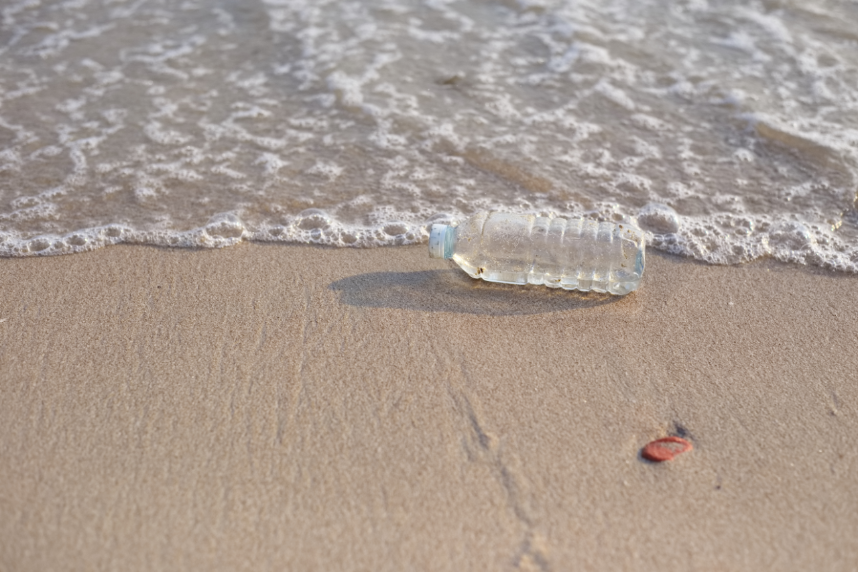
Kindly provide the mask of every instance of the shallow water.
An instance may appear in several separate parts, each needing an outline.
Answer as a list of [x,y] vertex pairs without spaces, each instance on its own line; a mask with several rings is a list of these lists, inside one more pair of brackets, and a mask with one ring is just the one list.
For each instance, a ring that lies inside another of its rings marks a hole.
[[218,247],[244,240],[303,242],[350,246],[425,242],[429,223],[456,220],[486,208],[639,222],[653,247],[715,263],[735,263],[765,256],[858,272],[858,3],[852,1],[460,0],[56,0],[6,0],[0,15],[0,254],[11,256],[75,252],[119,242]]

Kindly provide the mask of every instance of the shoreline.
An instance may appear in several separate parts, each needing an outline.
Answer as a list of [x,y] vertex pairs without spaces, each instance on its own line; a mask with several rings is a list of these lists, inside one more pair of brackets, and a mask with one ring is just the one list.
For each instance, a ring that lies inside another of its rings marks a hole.
[[[205,234],[207,246],[190,243],[208,228],[204,226],[181,232],[186,236],[175,244],[138,240],[114,242],[92,240],[86,245],[71,246],[67,244],[62,245],[65,250],[44,246],[39,250],[26,254],[0,254],[0,260],[19,260],[74,256],[91,253],[110,248],[148,248],[181,251],[200,252],[239,248],[246,246],[261,247],[330,249],[362,252],[379,249],[418,248],[427,248],[428,234],[421,242],[411,243],[382,243],[366,245],[313,243],[289,240],[285,241],[276,239],[211,235]],[[831,273],[841,275],[858,276],[858,271],[836,265],[836,261],[827,261],[821,264],[808,263],[797,253],[780,259],[775,253],[758,254],[755,258],[741,262],[720,263],[697,259],[692,256],[673,251],[669,248],[659,248],[647,241],[647,256],[663,256],[704,265],[725,268],[738,268],[749,265],[762,264],[771,264]],[[57,235],[41,235],[22,241],[27,242],[41,239],[46,246],[51,242],[61,243],[77,234],[87,234],[91,229],[78,232],[73,232],[63,236]]]
[[[194,250],[122,245],[70,256],[0,259],[0,457],[0,567],[18,570],[125,569],[468,570],[472,569],[845,570],[858,565],[858,443],[858,353],[858,275],[768,261],[719,267],[650,251],[641,289],[623,298],[474,281],[447,262],[429,259],[423,246],[351,250],[275,244],[241,244],[224,249]],[[645,443],[668,434],[686,437],[695,449],[666,464],[652,464],[639,456]]]

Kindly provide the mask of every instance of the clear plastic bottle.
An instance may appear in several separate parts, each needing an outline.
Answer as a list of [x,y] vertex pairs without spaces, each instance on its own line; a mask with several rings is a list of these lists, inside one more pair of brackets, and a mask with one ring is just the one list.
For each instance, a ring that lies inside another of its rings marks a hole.
[[451,259],[472,277],[494,282],[514,284],[534,284],[571,290],[605,292],[621,296],[638,288],[643,273],[645,258],[644,233],[634,225],[599,222],[584,218],[568,219],[495,212],[481,212],[456,225],[432,225],[429,246],[430,257]]

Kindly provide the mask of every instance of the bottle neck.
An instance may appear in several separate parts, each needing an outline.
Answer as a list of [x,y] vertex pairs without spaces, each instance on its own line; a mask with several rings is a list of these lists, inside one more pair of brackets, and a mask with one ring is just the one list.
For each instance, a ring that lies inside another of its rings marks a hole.
[[453,255],[455,240],[455,227],[440,224],[436,224],[431,226],[429,244],[429,253],[431,258],[435,258],[450,259]]

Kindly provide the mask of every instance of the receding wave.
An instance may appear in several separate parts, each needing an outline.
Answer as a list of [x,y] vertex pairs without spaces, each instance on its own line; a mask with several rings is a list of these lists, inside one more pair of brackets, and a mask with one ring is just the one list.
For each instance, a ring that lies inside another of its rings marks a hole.
[[27,256],[79,252],[121,242],[184,247],[224,247],[244,240],[296,242],[358,247],[420,243],[430,223],[456,220],[485,209],[634,221],[648,232],[650,246],[712,263],[738,263],[765,256],[858,272],[858,52],[854,48],[858,4],[846,1],[776,3],[632,0],[215,0],[203,3],[15,0],[0,11],[0,256]]

